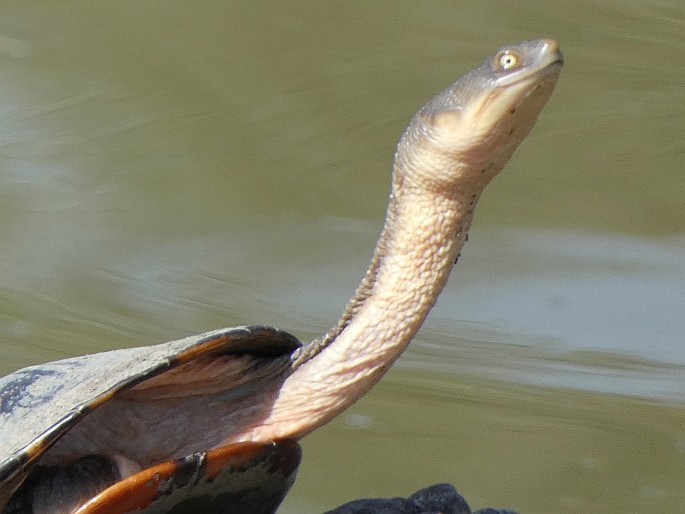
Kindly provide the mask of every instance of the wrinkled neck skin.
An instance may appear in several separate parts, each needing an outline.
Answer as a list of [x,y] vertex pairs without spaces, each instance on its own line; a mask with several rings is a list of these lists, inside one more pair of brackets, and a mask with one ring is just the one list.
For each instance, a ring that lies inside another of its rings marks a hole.
[[[404,350],[419,329],[443,288],[466,240],[476,203],[484,187],[500,168],[494,163],[466,163],[450,162],[452,166],[464,168],[476,166],[480,168],[475,181],[460,181],[459,187],[426,188],[419,175],[413,173],[416,164],[402,154],[407,146],[401,142],[398,148],[389,205],[385,224],[369,268],[338,323],[323,336],[315,340],[295,356],[292,374],[285,380],[268,420],[241,436],[245,440],[285,436],[298,438],[330,420],[351,405],[375,385]],[[444,176],[462,176],[475,174],[452,172]]]
[[[523,43],[514,49],[508,48],[437,95],[412,118],[397,147],[390,200],[385,224],[370,267],[338,322],[332,329],[293,356],[292,366],[267,417],[238,436],[237,440],[266,440],[282,437],[299,438],[330,420],[351,405],[375,385],[407,346],[422,324],[443,288],[466,240],[476,204],[484,188],[505,165],[518,145],[527,135],[554,88],[563,59],[556,43],[550,39]],[[508,56],[521,65],[510,70],[501,66]]]

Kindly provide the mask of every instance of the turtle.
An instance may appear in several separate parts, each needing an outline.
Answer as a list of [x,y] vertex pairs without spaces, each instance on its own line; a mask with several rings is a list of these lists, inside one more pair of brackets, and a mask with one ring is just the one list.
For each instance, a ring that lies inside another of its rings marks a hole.
[[79,514],[144,512],[273,513],[294,481],[301,456],[300,439],[350,406],[376,384],[411,341],[440,294],[465,242],[477,201],[485,187],[501,169],[531,129],[556,84],[563,61],[557,42],[547,38],[503,46],[494,55],[435,96],[412,117],[396,148],[387,217],[368,269],[339,320],[329,331],[305,345],[289,333],[263,325],[225,328],[154,346],[124,349],[66,359],[22,369],[0,379],[0,513]]

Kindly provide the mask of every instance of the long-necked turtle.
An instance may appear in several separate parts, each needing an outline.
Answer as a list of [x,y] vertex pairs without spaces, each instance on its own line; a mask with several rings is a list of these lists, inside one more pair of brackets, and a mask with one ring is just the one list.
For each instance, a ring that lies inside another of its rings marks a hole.
[[336,326],[304,347],[292,335],[268,327],[250,327],[223,329],[151,347],[121,350],[69,359],[23,369],[0,380],[0,507],[3,513],[65,513],[186,512],[273,512],[294,479],[301,451],[295,441],[333,418],[367,392],[383,375],[412,339],[439,295],[465,241],[477,201],[484,187],[502,168],[533,125],[555,86],[563,59],[555,41],[539,39],[501,48],[495,55],[436,96],[413,117],[397,146],[387,217],[370,266]]

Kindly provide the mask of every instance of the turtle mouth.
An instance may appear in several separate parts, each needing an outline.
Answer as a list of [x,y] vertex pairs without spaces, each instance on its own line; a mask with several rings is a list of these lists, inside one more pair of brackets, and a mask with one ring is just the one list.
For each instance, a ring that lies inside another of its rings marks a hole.
[[495,89],[505,89],[522,85],[527,83],[543,81],[548,77],[556,77],[564,63],[563,57],[560,54],[559,57],[553,60],[533,71],[529,70],[522,70],[518,74],[500,78],[495,83]]
[[556,41],[549,39],[541,40],[539,49],[534,53],[534,57],[532,61],[525,63],[517,70],[512,71],[495,80],[495,87],[504,88],[514,86],[520,83],[525,82],[540,80],[549,75],[554,75],[558,74],[559,70],[564,63],[564,58]]

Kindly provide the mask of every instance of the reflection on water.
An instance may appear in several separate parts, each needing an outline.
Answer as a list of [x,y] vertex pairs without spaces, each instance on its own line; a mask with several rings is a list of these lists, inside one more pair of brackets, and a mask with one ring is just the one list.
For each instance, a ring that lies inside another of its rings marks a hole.
[[[501,359],[497,375],[538,383],[622,394],[641,395],[679,400],[685,391],[685,348],[682,344],[685,320],[681,314],[685,290],[685,246],[680,239],[643,240],[616,236],[602,237],[598,235],[517,231],[506,233],[481,233],[474,237],[464,256],[465,273],[448,290],[433,313],[435,318],[458,316],[468,321],[466,329],[459,330],[459,335],[477,342],[473,354],[481,354],[473,365],[488,368],[488,359]],[[439,348],[455,334],[448,326],[432,332],[427,336],[433,349]],[[490,357],[489,345],[497,357]]]
[[53,3],[4,2],[0,14],[0,372],[68,355],[162,341],[220,326],[269,322],[309,339],[332,324],[363,271],[382,220],[393,145],[407,120],[421,103],[505,42],[540,36],[558,37],[567,60],[559,86],[530,138],[484,196],[470,240],[453,278],[419,337],[385,380],[350,412],[306,440],[302,473],[282,512],[314,512],[356,496],[405,494],[431,482],[453,481],[474,506],[505,504],[528,514],[559,512],[685,512],[682,476],[685,468],[683,306],[685,295],[684,78],[681,62],[683,5],[679,1],[598,3],[380,1],[371,5],[300,1],[272,4],[208,1],[198,6],[172,0],[132,5],[91,0]]

